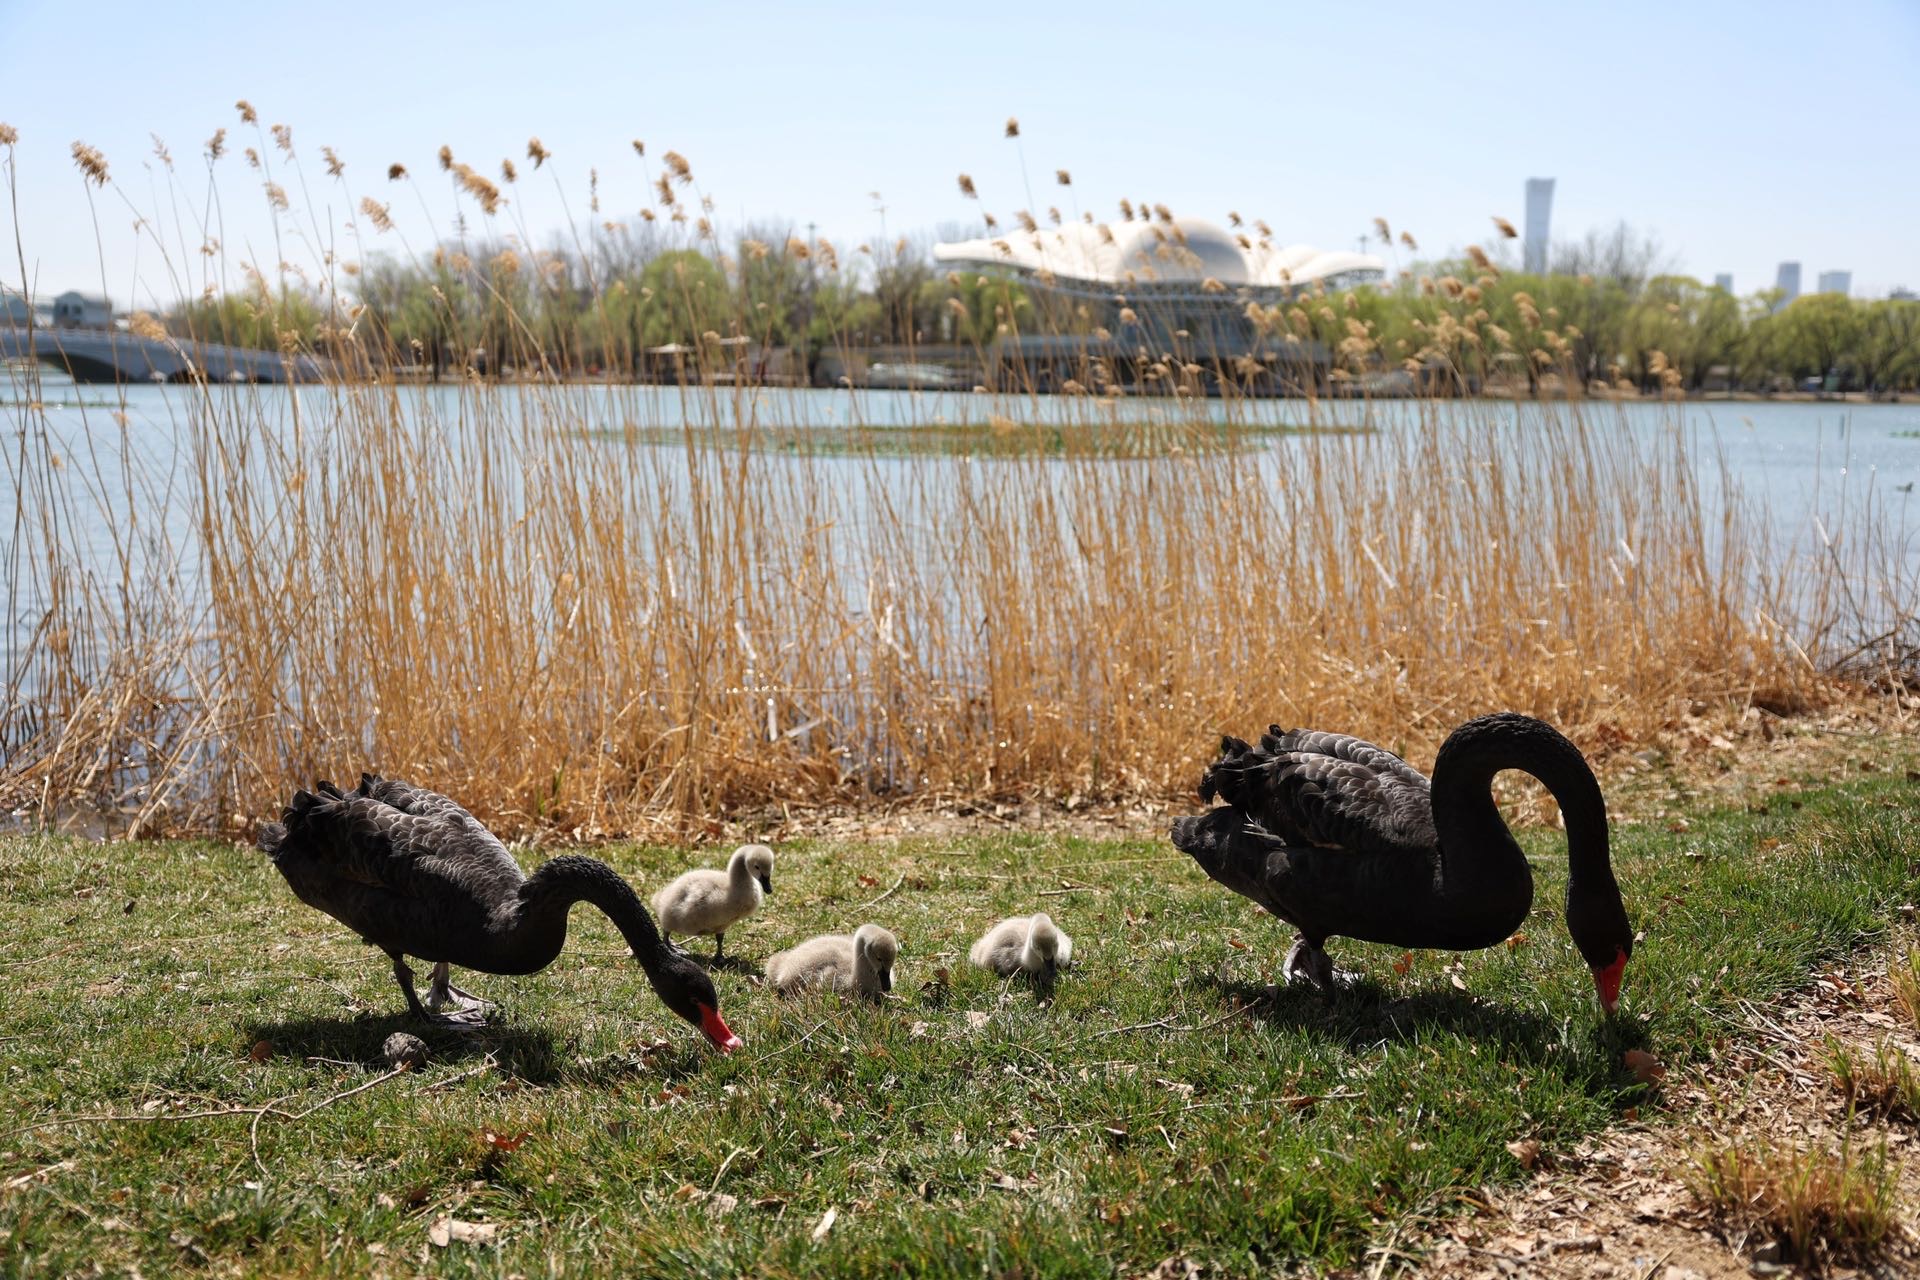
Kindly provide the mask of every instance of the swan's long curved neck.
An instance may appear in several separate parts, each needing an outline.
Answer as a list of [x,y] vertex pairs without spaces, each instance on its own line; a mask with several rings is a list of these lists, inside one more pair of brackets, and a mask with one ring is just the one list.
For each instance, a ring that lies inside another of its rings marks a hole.
[[1501,816],[1490,789],[1495,775],[1510,768],[1526,772],[1544,783],[1561,808],[1568,840],[1570,897],[1611,885],[1604,799],[1592,771],[1573,744],[1548,725],[1522,716],[1493,716],[1464,725],[1446,740],[1435,762],[1431,792],[1439,854],[1437,886],[1463,925],[1490,946],[1517,928],[1531,906],[1533,885],[1527,862]]
[[520,921],[537,929],[557,929],[564,936],[566,914],[575,903],[584,901],[596,907],[613,921],[642,965],[651,969],[664,945],[652,918],[631,886],[607,864],[590,858],[566,854],[544,863],[525,883],[520,894]]

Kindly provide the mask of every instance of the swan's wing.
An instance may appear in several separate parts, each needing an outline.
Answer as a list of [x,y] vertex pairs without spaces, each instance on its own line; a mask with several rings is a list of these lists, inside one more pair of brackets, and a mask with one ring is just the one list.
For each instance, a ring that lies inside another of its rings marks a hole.
[[504,846],[492,832],[455,801],[439,793],[396,779],[387,779],[364,773],[353,796],[365,797],[404,814],[439,823],[447,829],[447,836],[437,843],[446,856],[458,857],[470,864],[490,864],[501,870],[510,869],[518,877],[518,866]]
[[1344,849],[1358,853],[1392,853],[1414,855],[1431,852],[1436,844],[1428,779],[1392,752],[1352,736],[1307,730],[1282,731],[1274,725],[1255,748],[1233,737],[1224,740],[1221,757],[1206,772],[1199,787],[1202,798],[1221,800],[1237,808],[1288,845]]
[[268,851],[302,896],[354,885],[420,900],[457,896],[487,901],[516,893],[524,878],[517,864],[494,836],[462,810],[460,821],[443,814],[411,813],[359,790],[347,794],[323,782],[313,792],[299,791],[281,817],[280,832]]

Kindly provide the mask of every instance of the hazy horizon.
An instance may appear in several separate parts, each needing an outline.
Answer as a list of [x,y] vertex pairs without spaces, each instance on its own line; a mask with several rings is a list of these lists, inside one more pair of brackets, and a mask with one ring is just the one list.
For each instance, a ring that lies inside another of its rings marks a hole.
[[[1920,184],[1906,132],[1920,115],[1920,7],[1880,0],[1824,10],[1816,24],[1787,4],[1624,5],[1549,12],[1505,2],[1454,14],[1388,4],[1344,16],[1296,5],[1220,9],[1177,28],[1153,5],[999,17],[852,6],[799,21],[774,6],[739,5],[719,15],[666,7],[602,17],[570,3],[544,6],[535,24],[513,5],[468,5],[458,15],[366,8],[322,30],[298,12],[259,14],[229,0],[201,7],[192,23],[149,9],[76,33],[58,6],[0,2],[10,38],[0,48],[0,120],[17,128],[17,212],[0,205],[0,234],[19,241],[35,293],[104,290],[119,308],[165,305],[198,287],[192,208],[205,199],[204,142],[225,126],[228,154],[217,164],[229,286],[239,261],[317,263],[329,234],[344,238],[363,196],[391,205],[413,251],[454,232],[457,206],[435,160],[440,145],[497,183],[503,157],[521,170],[499,218],[482,219],[467,201],[471,235],[519,235],[536,247],[591,221],[636,221],[667,149],[684,154],[720,228],[772,222],[854,245],[1025,210],[1113,218],[1122,196],[1224,223],[1230,210],[1269,222],[1277,242],[1353,249],[1378,215],[1419,238],[1421,258],[1495,242],[1494,215],[1522,224],[1525,179],[1556,177],[1553,238],[1566,241],[1623,221],[1657,239],[1676,269],[1705,281],[1729,271],[1740,294],[1771,286],[1778,261],[1800,261],[1804,292],[1828,269],[1851,270],[1855,297],[1920,286],[1920,248],[1911,232]],[[137,211],[180,220],[172,276],[115,191],[88,195],[69,152],[75,139],[99,148]],[[261,150],[292,203],[277,229],[242,148]],[[304,186],[265,131],[276,122],[290,126]],[[171,148],[179,187],[169,194],[150,133]],[[421,198],[385,178],[391,163],[405,164]],[[525,153],[535,135],[553,155],[537,174]],[[259,137],[234,111],[240,97],[259,109]],[[589,169],[598,169],[601,213],[588,213]],[[326,174],[323,143],[346,163],[340,179]],[[362,225],[368,251],[401,251]],[[978,203],[958,191],[959,172],[975,178]],[[1022,122],[1018,141],[1002,136],[1009,115]]]

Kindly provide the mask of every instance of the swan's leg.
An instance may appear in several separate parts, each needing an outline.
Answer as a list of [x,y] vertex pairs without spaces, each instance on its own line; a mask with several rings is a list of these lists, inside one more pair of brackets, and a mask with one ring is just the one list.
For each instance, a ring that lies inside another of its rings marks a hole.
[[393,971],[396,982],[400,985],[407,1002],[409,1010],[413,1015],[424,1020],[431,1020],[432,1016],[420,1001],[415,989],[413,972],[406,963],[403,955],[393,952],[389,952],[393,962]]
[[1290,980],[1303,980],[1324,991],[1334,990],[1349,983],[1354,975],[1335,968],[1328,952],[1301,936],[1289,951],[1282,969]]
[[450,981],[450,965],[444,961],[435,965],[431,977],[429,993],[425,1004],[436,1014],[451,1005],[453,1013],[446,1016],[455,1021],[478,1022],[486,1009],[493,1007],[493,1003],[453,986]]
[[714,963],[718,963],[722,957],[722,949],[724,937],[724,929],[715,934],[716,940],[714,953],[712,958]]

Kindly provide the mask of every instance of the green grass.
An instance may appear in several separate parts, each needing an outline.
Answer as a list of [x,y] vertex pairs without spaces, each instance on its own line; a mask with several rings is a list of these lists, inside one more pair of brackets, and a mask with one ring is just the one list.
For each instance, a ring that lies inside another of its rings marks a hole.
[[[1086,456],[1131,459],[1173,456],[1181,453],[1233,451],[1281,437],[1304,434],[1352,434],[1366,428],[1297,425],[1263,422],[1230,424],[1186,419],[1154,422],[1057,422],[930,423],[911,425],[858,424],[847,426],[762,425],[751,429],[728,427],[694,428],[698,437],[756,451],[820,456],[867,455],[904,458],[918,456]],[[628,429],[604,428],[590,433],[597,437],[657,445],[684,446],[689,428],[636,425]]]
[[[0,840],[0,1185],[0,1274],[57,1277],[90,1268],[310,1274],[425,1269],[444,1274],[1115,1275],[1187,1255],[1227,1275],[1354,1263],[1403,1216],[1445,1208],[1456,1188],[1522,1176],[1505,1143],[1533,1136],[1551,1150],[1659,1100],[1621,1064],[1625,1048],[1647,1048],[1671,1065],[1711,1053],[1735,1004],[1796,986],[1813,965],[1882,934],[1891,906],[1914,893],[1917,791],[1906,782],[1861,781],[1750,812],[1698,815],[1688,833],[1620,828],[1615,855],[1643,940],[1628,971],[1623,1018],[1606,1025],[1558,917],[1565,859],[1551,832],[1526,837],[1542,887],[1523,944],[1463,957],[1418,953],[1402,975],[1393,949],[1336,943],[1336,958],[1369,978],[1332,1001],[1293,989],[1262,999],[1290,936],[1158,840],[1101,842],[1023,834],[930,843],[814,843],[783,847],[769,908],[727,941],[752,962],[813,931],[876,919],[899,932],[905,949],[892,1005],[778,1001],[727,969],[719,979],[726,1014],[747,1048],[723,1060],[665,1013],[603,919],[581,908],[568,950],[545,974],[468,983],[502,1002],[494,1028],[471,1040],[435,1033],[436,1061],[299,1119],[261,1118],[255,1167],[247,1115],[18,1129],[59,1117],[274,1105],[291,1114],[380,1074],[377,1054],[401,1004],[380,957],[295,900],[257,852],[209,843],[92,844],[55,839]],[[963,966],[965,944],[990,918],[1045,904],[1075,938],[1077,963],[1047,1004]],[[612,846],[605,854],[643,887],[717,854]],[[498,1245],[427,1246],[427,1225],[442,1214],[500,1224]],[[484,1141],[486,1131],[532,1135],[510,1153]],[[867,912],[855,909],[905,875],[896,893]],[[829,1207],[838,1219],[819,1244],[810,1235]],[[1038,899],[1067,880],[1090,889]]]

